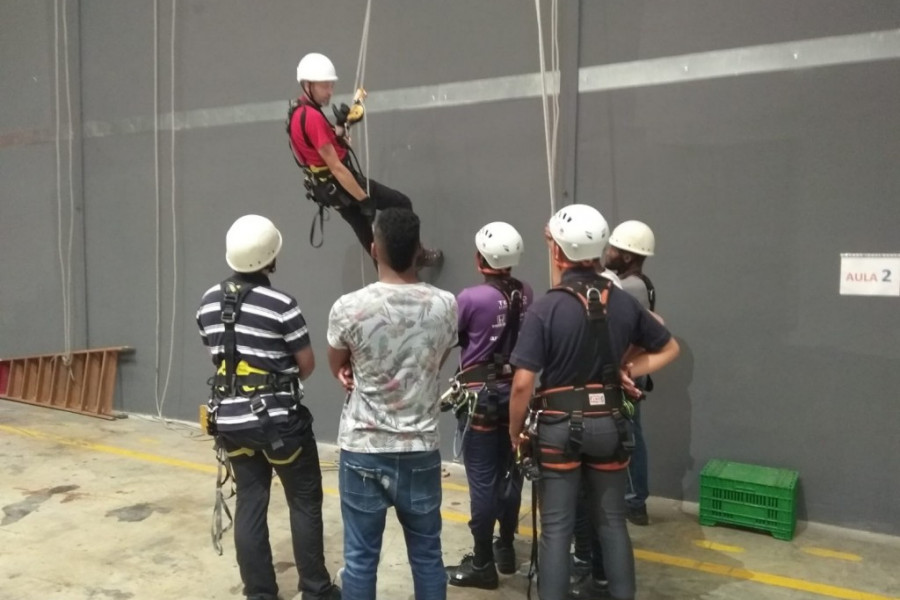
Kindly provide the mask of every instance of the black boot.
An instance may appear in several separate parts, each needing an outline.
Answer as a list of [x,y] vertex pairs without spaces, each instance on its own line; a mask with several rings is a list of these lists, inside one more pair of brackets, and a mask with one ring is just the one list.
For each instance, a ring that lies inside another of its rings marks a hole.
[[471,587],[490,590],[499,588],[499,579],[495,563],[492,561],[481,567],[476,567],[474,563],[474,554],[471,553],[464,556],[461,562],[458,566],[449,566],[445,568],[448,576],[450,585],[462,587]]
[[516,572],[518,567],[515,550],[512,543],[507,544],[503,544],[498,537],[493,543],[493,556],[498,571],[503,574],[512,574]]

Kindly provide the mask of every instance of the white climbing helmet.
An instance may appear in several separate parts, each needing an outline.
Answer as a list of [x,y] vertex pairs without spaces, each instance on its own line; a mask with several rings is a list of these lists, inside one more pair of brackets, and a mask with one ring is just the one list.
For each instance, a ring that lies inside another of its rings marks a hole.
[[631,220],[620,223],[613,231],[609,240],[610,245],[621,250],[644,256],[653,256],[655,248],[655,237],[650,227],[641,221],[634,220]]
[[606,242],[609,236],[609,229],[606,221],[600,212],[592,206],[581,204],[573,204],[560,209],[556,214],[552,216],[548,224],[550,234],[567,258],[572,261],[586,261],[602,257]]
[[479,253],[492,269],[507,269],[518,265],[523,249],[523,240],[518,231],[510,224],[503,222],[492,222],[481,228],[475,236],[475,244]]
[[276,257],[282,246],[282,236],[271,220],[265,217],[251,214],[243,216],[236,220],[229,229],[226,236],[226,262],[235,272],[246,273],[258,271],[269,265]]
[[337,81],[337,77],[334,65],[330,59],[324,55],[319,53],[307,53],[300,61],[297,67],[297,81],[324,82]]

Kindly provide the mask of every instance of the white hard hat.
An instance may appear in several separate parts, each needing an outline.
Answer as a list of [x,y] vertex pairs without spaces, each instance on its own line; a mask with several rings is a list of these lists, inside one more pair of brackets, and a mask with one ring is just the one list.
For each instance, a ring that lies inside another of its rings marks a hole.
[[569,260],[576,261],[582,261],[591,260],[602,256],[609,234],[609,229],[606,221],[599,211],[592,206],[581,204],[574,204],[563,208],[550,218],[548,225],[551,236]]
[[245,273],[259,271],[271,263],[277,256],[282,246],[282,235],[269,218],[257,215],[245,215],[234,222],[228,231],[226,237],[226,263],[236,272]]
[[523,251],[523,240],[518,231],[510,224],[503,222],[492,222],[481,228],[475,236],[475,244],[478,251],[490,267],[497,269],[504,269],[513,267],[518,265],[520,257]]
[[641,221],[634,220],[630,220],[621,223],[614,229],[609,239],[609,243],[616,248],[636,254],[646,256],[653,256],[655,248],[655,237],[650,227]]
[[338,78],[332,61],[324,55],[319,53],[308,53],[300,61],[297,67],[297,81],[323,82],[336,81]]

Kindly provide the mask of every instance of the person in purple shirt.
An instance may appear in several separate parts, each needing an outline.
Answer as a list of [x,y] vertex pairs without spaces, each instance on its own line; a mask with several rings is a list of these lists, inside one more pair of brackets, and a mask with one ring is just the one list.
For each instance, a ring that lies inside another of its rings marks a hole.
[[[475,408],[457,415],[463,438],[463,458],[470,492],[471,518],[469,524],[474,540],[474,552],[465,555],[459,565],[447,567],[449,583],[456,586],[495,589],[500,585],[498,573],[511,574],[518,570],[513,541],[518,519],[522,486],[521,476],[511,466],[514,459],[509,434],[509,387],[513,371],[508,361],[518,335],[519,326],[533,298],[533,288],[511,276],[511,269],[518,264],[523,249],[522,238],[513,226],[503,222],[493,222],[484,226],[475,236],[477,267],[485,282],[464,289],[458,294],[459,330],[461,361],[457,382],[478,393]],[[499,521],[499,538],[493,542],[493,531]]]

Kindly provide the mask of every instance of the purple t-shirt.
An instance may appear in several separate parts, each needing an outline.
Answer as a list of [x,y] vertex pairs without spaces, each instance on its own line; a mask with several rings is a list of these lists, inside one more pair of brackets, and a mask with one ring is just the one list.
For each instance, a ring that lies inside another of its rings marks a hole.
[[[459,331],[461,350],[461,367],[465,368],[471,365],[491,359],[497,342],[504,329],[507,310],[507,303],[502,293],[487,283],[466,288],[459,293],[457,297],[459,320]],[[521,316],[523,320],[527,308],[533,300],[533,291],[529,284],[523,282],[523,304]]]

